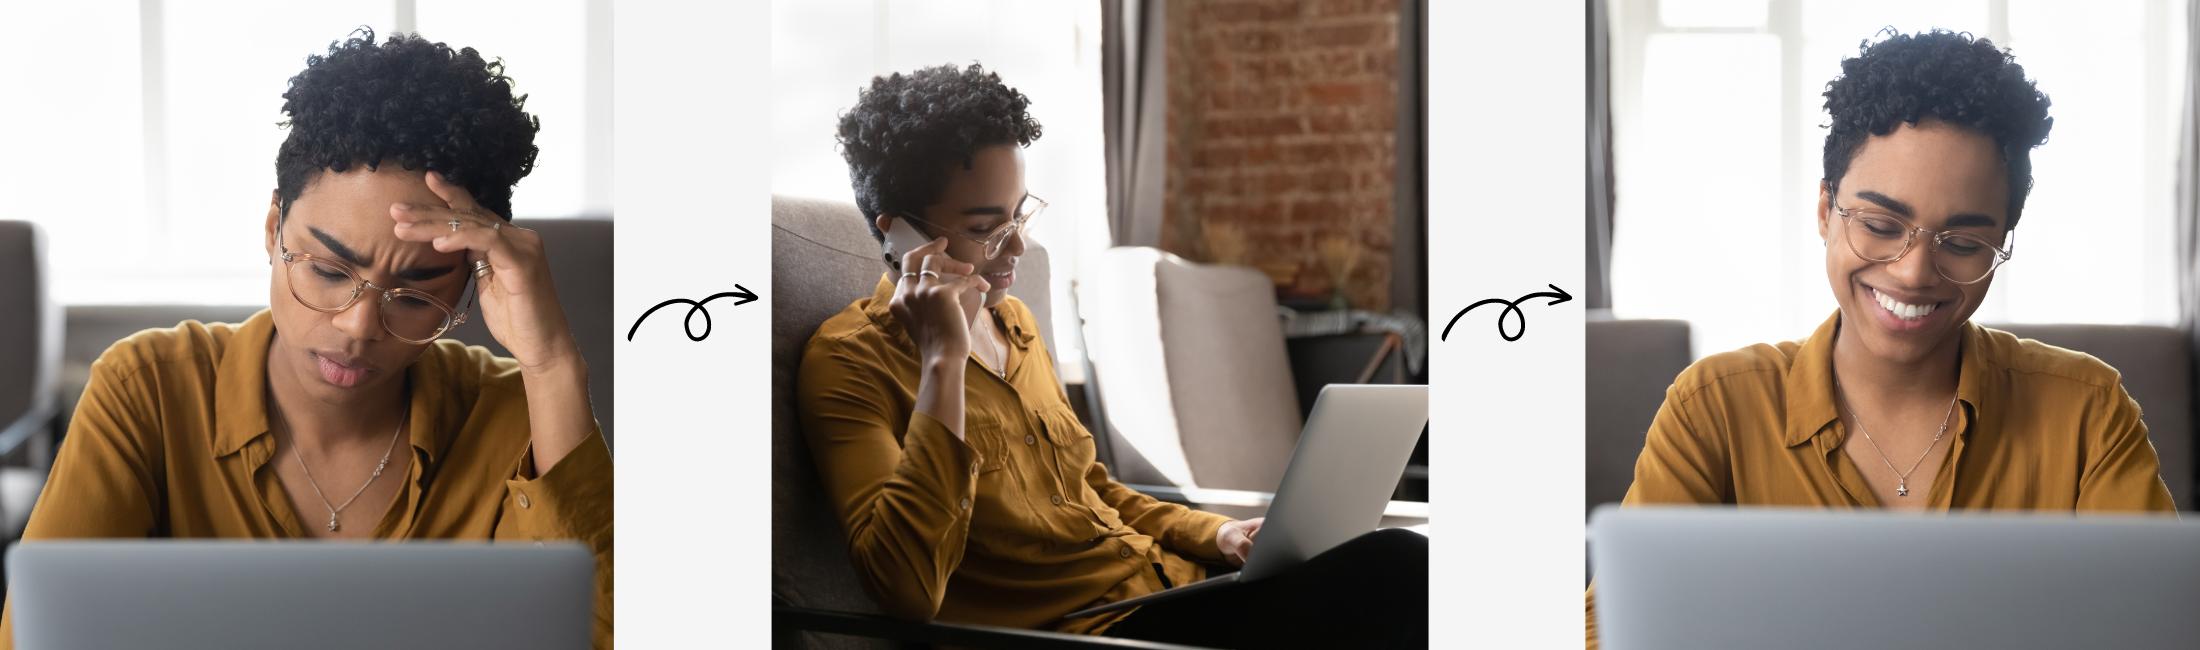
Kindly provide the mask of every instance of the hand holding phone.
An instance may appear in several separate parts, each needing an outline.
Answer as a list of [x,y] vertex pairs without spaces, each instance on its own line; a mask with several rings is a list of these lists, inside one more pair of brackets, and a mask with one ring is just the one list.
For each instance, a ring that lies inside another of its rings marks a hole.
[[992,288],[984,278],[975,274],[975,267],[946,254],[949,242],[946,238],[928,239],[912,225],[897,217],[889,221],[885,244],[888,254],[897,255],[902,269],[890,306],[891,311],[917,346],[920,356],[933,360],[958,360],[969,354],[969,329],[971,319],[983,311],[984,296]]

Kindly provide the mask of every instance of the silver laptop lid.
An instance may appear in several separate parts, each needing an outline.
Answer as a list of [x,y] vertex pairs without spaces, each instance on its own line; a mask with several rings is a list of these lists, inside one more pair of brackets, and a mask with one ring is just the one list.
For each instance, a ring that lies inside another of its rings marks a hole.
[[1375,530],[1428,419],[1426,385],[1357,385],[1335,384],[1323,388],[1298,442],[1240,579],[1255,580],[1285,570],[1359,535]]
[[43,541],[11,546],[7,559],[16,646],[22,650],[61,648],[453,648],[584,649],[590,644],[594,565],[586,548],[576,544],[526,545],[443,542],[376,543],[129,540],[125,541]]
[[1932,515],[1763,509],[1644,507],[1606,507],[1592,515],[1588,534],[1595,571],[1598,623],[1603,647],[1613,650],[1679,648],[2194,648],[2200,641],[2200,525],[2164,517],[1991,514]]

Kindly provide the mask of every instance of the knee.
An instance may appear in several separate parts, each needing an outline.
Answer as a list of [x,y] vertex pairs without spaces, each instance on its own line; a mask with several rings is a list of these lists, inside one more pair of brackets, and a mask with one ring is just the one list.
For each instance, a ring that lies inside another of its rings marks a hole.
[[1381,549],[1385,552],[1400,553],[1413,552],[1418,553],[1425,557],[1428,544],[1428,536],[1405,528],[1389,528],[1373,531],[1362,536],[1368,545]]
[[1330,552],[1340,556],[1356,558],[1349,563],[1382,568],[1390,572],[1426,572],[1429,539],[1424,535],[1410,530],[1393,528],[1365,533],[1348,541]]

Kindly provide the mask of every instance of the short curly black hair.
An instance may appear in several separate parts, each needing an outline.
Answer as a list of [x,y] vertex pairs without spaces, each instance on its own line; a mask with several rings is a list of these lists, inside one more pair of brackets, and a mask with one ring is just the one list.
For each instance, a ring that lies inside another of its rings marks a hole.
[[1897,33],[1890,28],[1880,32],[1880,42],[1863,41],[1858,56],[1841,61],[1842,74],[1826,85],[1825,108],[1832,117],[1823,152],[1823,178],[1830,192],[1836,189],[1859,148],[1869,136],[1890,134],[1898,124],[1916,124],[1928,118],[1984,134],[1997,145],[2008,174],[2009,206],[2007,229],[2014,229],[2033,184],[2030,150],[2044,143],[2054,120],[2047,115],[2050,102],[2009,53],[1996,47],[1990,40],[1938,29],[1915,35]]
[[847,163],[857,205],[874,237],[884,241],[875,221],[880,213],[915,213],[939,201],[953,164],[968,170],[978,149],[1005,144],[1027,146],[1041,137],[1041,125],[1028,114],[1030,99],[975,62],[965,67],[943,65],[873,78],[869,87],[859,92],[858,103],[840,116],[836,137]]
[[326,55],[309,55],[305,69],[289,80],[283,108],[289,133],[276,154],[277,194],[282,215],[323,170],[345,171],[358,164],[375,170],[382,161],[395,161],[405,169],[435,171],[467,190],[481,206],[510,221],[513,186],[531,172],[539,149],[533,144],[540,122],[524,110],[526,95],[515,96],[501,60],[487,61],[472,48],[457,49],[410,34],[396,34],[377,45],[373,29],[362,27],[345,40],[331,43]]

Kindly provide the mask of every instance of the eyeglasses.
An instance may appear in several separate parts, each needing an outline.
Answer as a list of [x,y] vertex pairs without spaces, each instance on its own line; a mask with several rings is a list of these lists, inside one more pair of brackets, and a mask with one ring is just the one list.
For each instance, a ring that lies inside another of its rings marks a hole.
[[1845,238],[1853,253],[1867,261],[1889,263],[1898,261],[1910,250],[1918,234],[1926,234],[1933,244],[1933,267],[1945,279],[1963,285],[1979,283],[2014,255],[1976,232],[1953,230],[1936,232],[1910,225],[1908,221],[1887,213],[1866,209],[1850,210],[1835,205],[1833,211],[1845,221]]
[[456,310],[428,293],[406,288],[382,288],[363,279],[348,265],[336,260],[287,251],[278,229],[278,247],[293,297],[304,306],[322,313],[340,313],[352,307],[361,296],[372,290],[380,295],[380,317],[383,327],[396,338],[414,344],[431,343],[451,328],[466,322],[466,310]]
[[979,244],[983,247],[986,260],[996,259],[1005,249],[1008,242],[1013,238],[1020,237],[1028,222],[1047,207],[1047,202],[1034,195],[1027,193],[1019,204],[1015,216],[1000,226],[980,237],[972,237],[912,216],[901,217],[910,221],[927,226],[942,233]]

